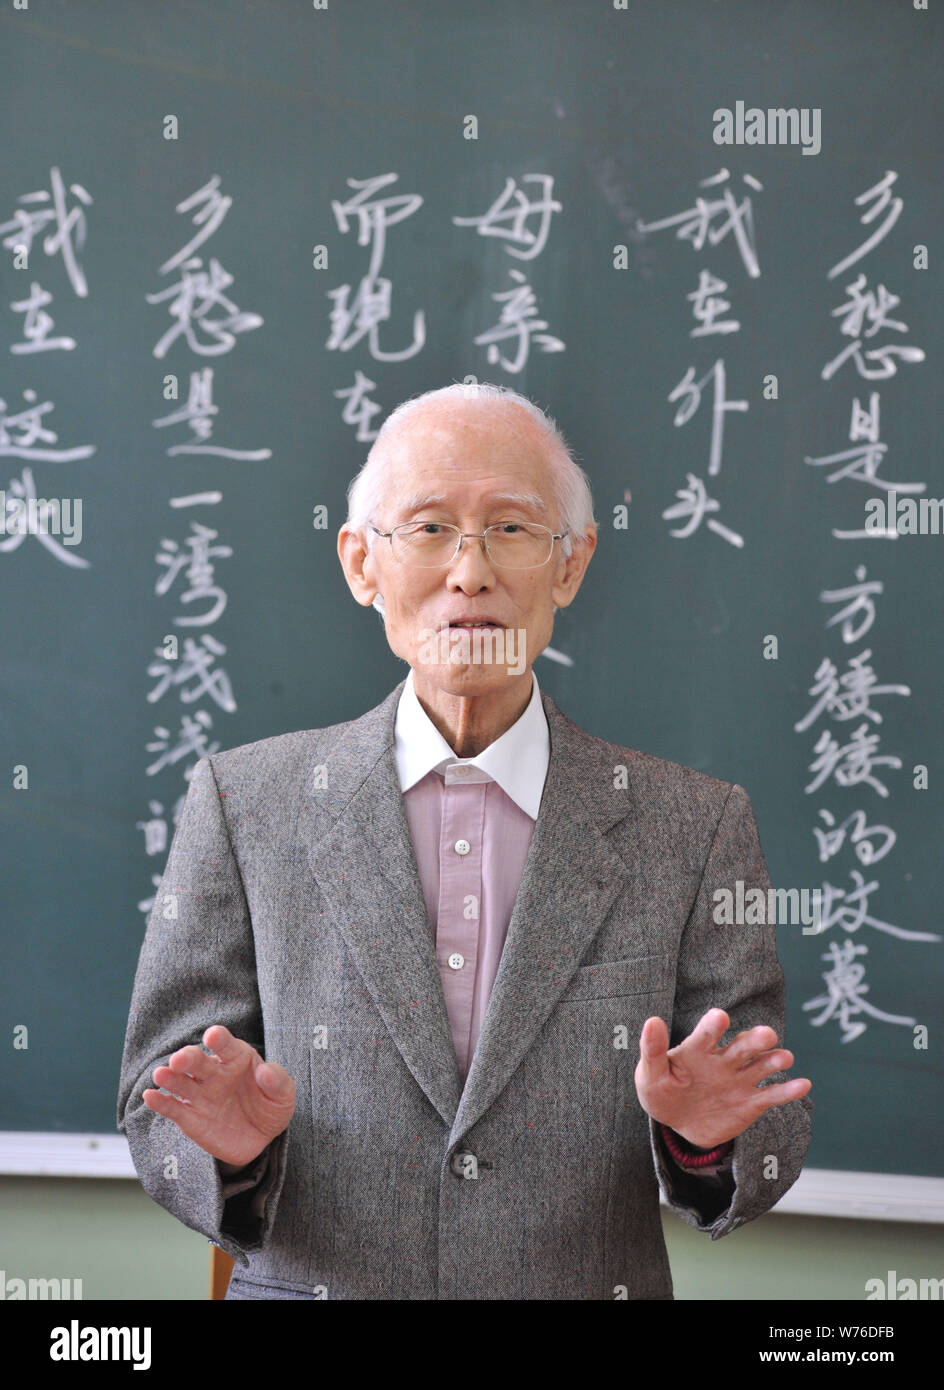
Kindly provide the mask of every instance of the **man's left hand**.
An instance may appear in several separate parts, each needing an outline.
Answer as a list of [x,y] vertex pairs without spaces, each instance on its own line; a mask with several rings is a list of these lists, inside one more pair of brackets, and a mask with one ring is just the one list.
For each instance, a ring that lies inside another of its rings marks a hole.
[[759,1088],[758,1081],[793,1064],[793,1053],[777,1047],[777,1034],[764,1024],[739,1033],[725,1048],[718,1045],[731,1020],[723,1009],[713,1008],[703,1015],[689,1036],[670,1049],[668,1028],[660,1017],[648,1018],[640,1035],[640,1059],[633,1076],[641,1106],[655,1121],[663,1123],[698,1148],[711,1149],[739,1135],[770,1107],[785,1104],[806,1095],[813,1085],[809,1078],[797,1078]]

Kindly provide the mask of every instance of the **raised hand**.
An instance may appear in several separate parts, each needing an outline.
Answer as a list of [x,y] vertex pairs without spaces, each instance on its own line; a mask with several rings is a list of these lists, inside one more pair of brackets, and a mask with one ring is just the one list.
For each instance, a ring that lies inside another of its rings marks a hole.
[[687,1038],[670,1050],[668,1027],[660,1017],[647,1018],[640,1037],[640,1059],[633,1076],[641,1106],[653,1119],[670,1127],[696,1147],[709,1149],[736,1137],[770,1107],[784,1104],[806,1095],[813,1085],[809,1078],[796,1078],[760,1088],[757,1082],[794,1064],[792,1052],[777,1048],[777,1034],[764,1024],[739,1033],[724,1049],[718,1045],[731,1020],[724,1010],[715,1008],[705,1013]]
[[264,1061],[253,1046],[233,1036],[225,1026],[213,1025],[204,1032],[202,1042],[214,1055],[209,1055],[196,1045],[185,1046],[170,1056],[168,1063],[157,1067],[152,1075],[157,1086],[173,1092],[172,1096],[155,1089],[144,1089],[143,1099],[148,1108],[173,1120],[178,1127],[208,1153],[235,1169],[252,1162],[278,1134],[287,1128],[295,1109],[296,1089],[292,1077],[277,1063]]

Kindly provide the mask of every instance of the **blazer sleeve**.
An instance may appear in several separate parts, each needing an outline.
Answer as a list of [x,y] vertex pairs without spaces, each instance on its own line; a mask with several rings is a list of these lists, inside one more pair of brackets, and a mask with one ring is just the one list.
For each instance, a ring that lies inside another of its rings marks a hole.
[[232,847],[210,758],[197,762],[146,929],[134,982],[120,1072],[117,1115],[118,1129],[126,1135],[138,1177],[149,1196],[190,1228],[202,1233],[247,1267],[249,1254],[261,1249],[270,1231],[285,1175],[288,1129],[273,1141],[250,1169],[252,1182],[222,1179],[216,1159],[181,1131],[171,1119],[151,1111],[142,1100],[143,1089],[154,1087],[153,1070],[183,1045],[201,1043],[203,1032],[218,1023],[255,1047],[264,1058],[263,1030],[251,920],[239,870]]
[[[713,838],[697,894],[680,942],[670,1046],[678,1045],[711,1007],[724,1008],[732,1023],[720,1041],[723,1047],[740,1032],[763,1023],[775,1029],[779,1047],[787,1046],[784,1036],[785,1009],[783,975],[776,951],[776,927],[772,924],[720,925],[714,921],[715,891],[724,887],[734,893],[737,879],[743,880],[745,897],[752,887],[768,891],[770,881],[750,801],[743,788],[734,784],[728,793]],[[672,1161],[657,1126],[650,1117],[650,1141],[656,1172],[668,1204],[689,1224],[717,1239],[772,1208],[798,1178],[811,1136],[813,1104],[808,1095],[783,1105],[771,1107],[734,1140],[730,1168],[721,1187],[688,1176]],[[801,1074],[794,1069],[773,1073],[758,1083],[765,1087]]]

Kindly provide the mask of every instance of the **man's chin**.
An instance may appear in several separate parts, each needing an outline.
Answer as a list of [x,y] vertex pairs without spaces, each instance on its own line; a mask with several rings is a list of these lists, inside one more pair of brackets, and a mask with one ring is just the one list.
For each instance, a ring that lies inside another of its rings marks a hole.
[[413,666],[414,684],[419,683],[434,687],[453,696],[471,697],[492,695],[506,689],[509,683],[524,673],[506,666],[492,665],[450,659],[440,663],[418,663]]

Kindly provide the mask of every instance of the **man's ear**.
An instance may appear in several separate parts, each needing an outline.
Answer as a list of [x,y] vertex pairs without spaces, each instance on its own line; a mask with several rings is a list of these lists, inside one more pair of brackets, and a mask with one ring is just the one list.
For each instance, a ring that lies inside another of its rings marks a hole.
[[594,529],[590,528],[584,533],[583,543],[576,545],[566,561],[561,579],[553,586],[552,594],[555,608],[565,608],[569,606],[579,589],[597,544],[597,536]]
[[379,591],[371,576],[374,568],[374,560],[367,546],[365,536],[360,532],[350,528],[346,524],[339,530],[337,547],[339,558],[349,589],[357,602],[365,606],[372,604]]

